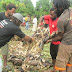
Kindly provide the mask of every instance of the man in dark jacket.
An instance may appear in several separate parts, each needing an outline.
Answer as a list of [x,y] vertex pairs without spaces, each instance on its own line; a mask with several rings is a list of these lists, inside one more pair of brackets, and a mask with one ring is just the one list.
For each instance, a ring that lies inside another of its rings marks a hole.
[[32,38],[24,34],[19,27],[20,25],[23,21],[23,17],[20,13],[17,13],[13,14],[13,15],[10,20],[8,19],[2,20],[0,23],[0,47],[1,47],[8,43],[13,36],[15,35],[19,36],[22,40],[22,41],[26,41],[25,40],[29,42],[32,42]]

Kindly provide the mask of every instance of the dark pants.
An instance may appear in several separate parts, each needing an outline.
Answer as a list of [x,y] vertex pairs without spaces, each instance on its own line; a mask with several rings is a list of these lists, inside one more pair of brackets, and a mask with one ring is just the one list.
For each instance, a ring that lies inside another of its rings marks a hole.
[[51,43],[50,48],[50,52],[52,59],[56,59],[57,54],[59,45],[55,45]]

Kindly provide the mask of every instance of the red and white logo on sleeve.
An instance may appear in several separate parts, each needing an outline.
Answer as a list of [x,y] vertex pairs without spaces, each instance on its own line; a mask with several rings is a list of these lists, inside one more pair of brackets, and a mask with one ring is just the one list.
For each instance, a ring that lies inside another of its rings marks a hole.
[[56,26],[52,25],[53,28]]

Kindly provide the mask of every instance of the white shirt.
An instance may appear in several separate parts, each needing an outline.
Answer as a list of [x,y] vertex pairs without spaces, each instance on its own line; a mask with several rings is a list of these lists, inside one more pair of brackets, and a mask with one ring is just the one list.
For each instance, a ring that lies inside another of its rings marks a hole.
[[33,23],[33,25],[37,26],[37,19],[36,16],[33,20],[34,25]]
[[23,24],[25,21],[25,17],[23,17]]

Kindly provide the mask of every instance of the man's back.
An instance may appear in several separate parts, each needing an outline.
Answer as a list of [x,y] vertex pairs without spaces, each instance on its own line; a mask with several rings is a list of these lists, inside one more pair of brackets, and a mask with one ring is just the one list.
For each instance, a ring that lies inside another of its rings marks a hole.
[[63,38],[62,39],[62,43],[69,45],[72,45],[72,9],[69,9],[65,10],[59,18],[57,26],[58,28],[59,33],[60,32],[64,32]]
[[2,20],[0,23],[0,47],[4,45],[8,42],[9,42],[10,39],[15,35],[16,35],[22,38],[23,36],[24,38],[24,34],[19,27],[20,26],[15,25],[13,22],[8,19],[4,19],[6,20]]

